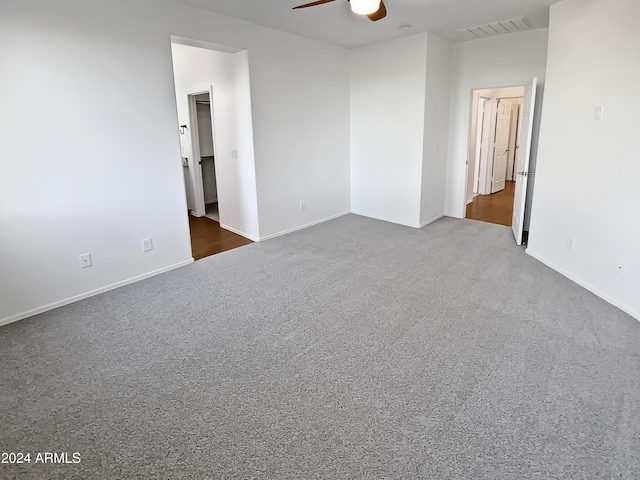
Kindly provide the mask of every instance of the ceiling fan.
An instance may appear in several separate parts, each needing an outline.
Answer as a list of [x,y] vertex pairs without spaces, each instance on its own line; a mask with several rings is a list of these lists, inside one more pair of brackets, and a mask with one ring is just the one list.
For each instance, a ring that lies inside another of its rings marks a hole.
[[[350,4],[351,9],[354,13],[367,16],[371,21],[377,21],[385,17],[387,13],[383,0],[347,0]],[[293,7],[293,9],[298,9],[310,7],[332,2],[337,0],[318,0],[313,2]]]

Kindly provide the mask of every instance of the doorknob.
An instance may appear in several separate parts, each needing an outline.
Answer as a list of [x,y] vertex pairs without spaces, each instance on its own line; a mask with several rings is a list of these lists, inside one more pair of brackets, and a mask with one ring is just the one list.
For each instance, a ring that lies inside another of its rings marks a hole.
[[521,171],[522,172],[517,172],[518,175],[524,176],[528,176],[533,174],[533,172],[529,172]]

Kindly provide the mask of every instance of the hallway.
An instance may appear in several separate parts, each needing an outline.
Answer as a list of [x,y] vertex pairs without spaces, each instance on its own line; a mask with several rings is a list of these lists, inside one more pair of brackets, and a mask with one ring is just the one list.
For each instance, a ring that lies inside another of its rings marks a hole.
[[253,243],[251,240],[224,229],[220,227],[219,223],[206,217],[195,217],[189,214],[189,225],[191,236],[192,255],[195,260]]
[[466,218],[507,226],[511,226],[512,222],[513,208],[515,185],[515,181],[506,181],[504,190],[490,195],[478,195],[474,197],[473,202],[467,205],[466,214]]

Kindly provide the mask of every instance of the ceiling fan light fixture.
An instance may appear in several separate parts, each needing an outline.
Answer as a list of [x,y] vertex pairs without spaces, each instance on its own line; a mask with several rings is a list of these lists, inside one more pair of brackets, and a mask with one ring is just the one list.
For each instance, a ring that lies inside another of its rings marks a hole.
[[378,11],[380,7],[380,0],[350,0],[350,5],[353,12],[354,13],[362,15],[369,15],[374,13]]

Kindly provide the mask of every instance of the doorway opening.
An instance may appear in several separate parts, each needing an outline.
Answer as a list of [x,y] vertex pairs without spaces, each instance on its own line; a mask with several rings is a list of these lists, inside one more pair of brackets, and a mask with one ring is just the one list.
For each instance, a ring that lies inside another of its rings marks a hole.
[[190,106],[194,101],[197,127],[198,144],[203,193],[203,198],[205,209],[205,217],[209,218],[219,223],[219,214],[216,179],[215,157],[213,137],[214,133],[212,118],[211,97],[209,92],[202,93],[190,96]]
[[256,185],[248,60],[248,51],[172,36],[171,42],[178,122],[187,208],[191,238],[192,254],[195,260],[251,243],[259,239]]
[[[191,197],[187,199],[189,212],[192,216],[199,217],[210,215],[211,219],[219,222],[217,183],[215,160],[215,156],[213,110],[211,106],[212,88],[206,91],[187,94],[188,102],[189,124],[191,128],[190,138],[183,141],[190,143],[191,159],[191,165],[188,157],[183,160],[183,165],[189,166],[189,174],[186,178],[190,179]],[[185,136],[187,125],[181,128],[181,134]],[[215,215],[206,211],[213,212],[215,209]]]
[[189,210],[189,224],[193,256],[196,260],[252,243],[253,241],[221,227],[220,222],[216,169],[215,134],[212,103],[213,93],[213,86],[208,91],[192,93],[188,97],[190,123],[193,130],[191,137],[191,148],[194,164],[196,187],[194,191],[194,209]]
[[467,163],[466,218],[513,227],[517,245],[522,243],[528,170],[537,79],[533,79],[530,84],[521,86],[484,89],[477,89],[472,92],[472,101],[468,159]]
[[518,149],[524,87],[474,90],[474,107],[471,113],[477,121],[472,124],[470,135],[475,140],[469,166],[470,191],[467,199],[466,218],[509,226],[512,224],[513,204],[515,190],[514,171],[515,160]]

